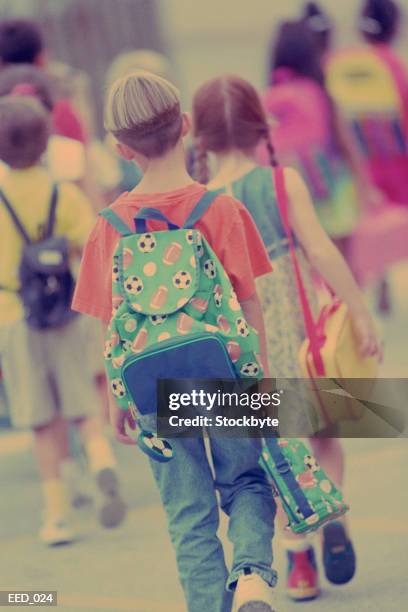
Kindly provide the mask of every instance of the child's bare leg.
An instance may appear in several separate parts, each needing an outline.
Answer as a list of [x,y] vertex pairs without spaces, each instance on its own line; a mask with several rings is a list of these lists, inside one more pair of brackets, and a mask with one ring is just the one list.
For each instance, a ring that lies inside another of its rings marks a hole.
[[55,434],[58,446],[60,457],[60,474],[66,486],[71,505],[75,507],[79,507],[91,501],[92,497],[85,477],[84,464],[77,440],[71,438],[70,426],[66,419],[61,416],[56,419],[55,430]]
[[97,416],[76,419],[74,423],[79,432],[89,460],[91,471],[95,472],[107,468],[115,468],[116,462],[110,444],[104,433],[101,419]]
[[73,540],[73,535],[66,522],[69,508],[65,486],[60,476],[61,455],[58,442],[61,429],[61,424],[58,417],[46,425],[33,428],[34,446],[34,451],[41,479],[44,499],[44,524],[40,534],[43,541],[49,544],[57,544]]
[[99,519],[102,525],[108,528],[118,526],[123,520],[126,513],[126,506],[120,494],[119,481],[116,471],[116,463],[110,443],[104,433],[101,419],[96,416],[77,419],[74,422],[80,433],[81,437],[88,459],[91,471],[94,475],[98,491],[98,499],[97,497]]
[[69,440],[69,435],[68,424],[62,416],[58,415],[55,420],[55,424],[54,428],[55,434],[55,439],[56,439],[59,451],[60,461],[65,461],[71,459],[71,452]]
[[54,479],[58,479],[60,475],[59,470],[61,458],[61,452],[59,446],[59,442],[61,438],[61,421],[58,416],[52,421],[45,425],[34,428],[33,432],[34,438],[34,451],[41,479],[43,481]]
[[[335,521],[328,524],[321,530],[323,553],[323,562],[326,578],[334,584],[345,584],[353,578],[356,570],[356,557],[350,537],[346,519],[344,514]],[[338,438],[315,438],[310,440],[312,451],[318,462],[323,468],[331,479],[340,489],[343,485],[344,473],[344,454],[341,442]]]

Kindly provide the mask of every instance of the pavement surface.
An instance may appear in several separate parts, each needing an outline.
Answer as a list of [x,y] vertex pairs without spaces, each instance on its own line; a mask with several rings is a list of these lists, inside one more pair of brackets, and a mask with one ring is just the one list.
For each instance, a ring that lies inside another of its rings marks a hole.
[[[72,545],[49,550],[37,540],[41,509],[41,501],[29,434],[0,430],[0,590],[58,590],[59,610],[66,612],[122,611],[145,612],[186,612],[181,590],[178,584],[174,556],[167,534],[164,515],[145,458],[136,448],[116,448],[124,492],[130,508],[126,522],[116,530],[106,531],[97,525],[91,505],[75,511],[73,519],[78,532],[78,541]],[[408,533],[408,489],[407,485],[408,445],[406,439],[350,439],[344,441],[347,457],[347,475],[345,495],[352,506],[350,523],[358,558],[358,570],[355,579],[345,587],[335,587],[322,580],[322,597],[317,601],[294,605],[284,597],[285,564],[281,544],[277,538],[274,543],[277,569],[281,578],[276,590],[276,607],[281,612],[315,611],[319,612],[362,611],[401,612],[408,609],[407,555]],[[408,376],[407,350],[408,342],[408,269],[402,268],[394,273],[393,283],[394,313],[382,326],[387,342],[387,350],[382,374],[387,377]],[[220,532],[229,560],[231,552],[226,536],[226,519],[221,522]],[[14,610],[27,609],[15,605]]]

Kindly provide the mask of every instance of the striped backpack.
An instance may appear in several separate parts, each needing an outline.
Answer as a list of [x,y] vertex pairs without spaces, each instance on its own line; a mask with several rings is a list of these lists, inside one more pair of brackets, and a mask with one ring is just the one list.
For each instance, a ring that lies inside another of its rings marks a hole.
[[337,52],[333,55],[328,64],[327,71],[327,82],[328,88],[336,104],[350,125],[356,142],[362,154],[368,159],[384,159],[407,153],[407,147],[404,123],[404,111],[398,84],[388,65],[382,56],[381,52],[369,47],[362,46]]
[[[159,209],[142,208],[135,217],[135,231],[128,227],[110,207],[99,214],[121,234],[113,258],[112,281],[112,316],[106,337],[104,357],[111,390],[120,408],[133,411],[142,425],[145,416],[154,415],[157,409],[157,380],[162,379],[260,379],[263,373],[259,356],[259,344],[256,332],[247,323],[226,272],[205,238],[194,227],[211,205],[217,194],[206,192],[196,205],[181,228],[169,221]],[[144,451],[162,461],[171,456],[171,450],[150,432],[143,432],[139,441]],[[160,231],[149,231],[146,223],[149,219],[166,222],[168,229]]]

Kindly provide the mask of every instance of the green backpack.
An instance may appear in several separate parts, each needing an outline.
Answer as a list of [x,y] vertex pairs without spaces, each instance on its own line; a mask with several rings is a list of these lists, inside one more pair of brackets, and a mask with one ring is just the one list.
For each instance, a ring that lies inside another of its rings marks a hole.
[[[229,279],[219,260],[204,237],[194,226],[206,212],[216,197],[216,193],[206,192],[197,204],[181,228],[170,222],[159,209],[142,208],[135,217],[135,232],[130,229],[110,207],[99,213],[121,235],[113,257],[112,284],[112,297],[113,311],[106,338],[104,356],[111,390],[121,409],[135,411],[138,417],[155,414],[157,407],[157,379],[261,379],[263,373],[259,356],[259,344],[257,334],[247,323]],[[157,459],[164,461],[163,453],[170,457],[171,450],[151,433],[143,432],[142,449]],[[145,220],[160,220],[167,224],[168,230],[148,231]]]
[[329,478],[305,445],[300,439],[274,438],[264,438],[260,464],[271,479],[276,494],[280,496],[283,508],[288,518],[288,526],[295,534],[306,533],[316,530],[322,525],[337,518],[347,512],[348,506],[344,501],[342,493]]

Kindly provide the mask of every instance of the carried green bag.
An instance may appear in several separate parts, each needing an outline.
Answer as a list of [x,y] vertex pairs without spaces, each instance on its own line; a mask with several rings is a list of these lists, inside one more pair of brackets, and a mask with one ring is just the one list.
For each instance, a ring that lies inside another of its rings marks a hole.
[[288,517],[288,527],[295,533],[300,534],[314,531],[324,524],[344,514],[349,508],[345,503],[341,492],[328,477],[303,442],[299,439],[273,438],[264,438],[260,464],[271,479],[276,492],[280,496],[282,505]]

